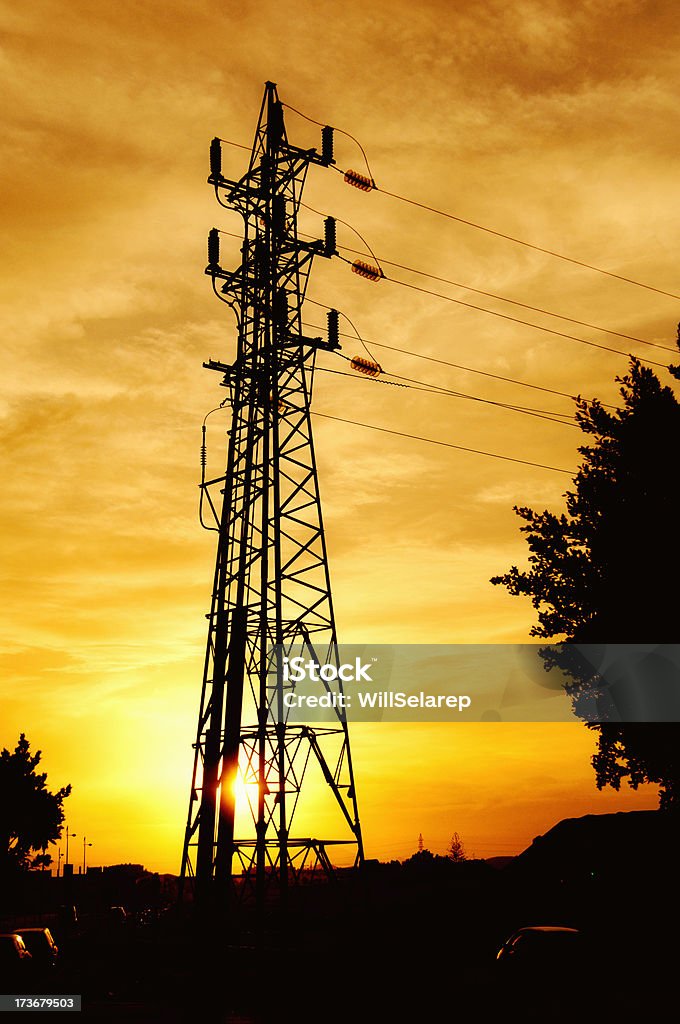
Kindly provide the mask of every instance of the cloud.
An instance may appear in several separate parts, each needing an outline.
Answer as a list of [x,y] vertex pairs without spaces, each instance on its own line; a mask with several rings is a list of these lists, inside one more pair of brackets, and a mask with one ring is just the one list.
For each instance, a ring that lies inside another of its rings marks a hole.
[[[265,79],[277,80],[282,98],[317,120],[343,128],[362,142],[380,188],[673,292],[678,260],[677,157],[677,11],[675,3],[543,0],[407,4],[299,0],[293,12],[280,4],[122,3],[107,7],[39,0],[33,6],[3,10],[2,245],[3,400],[1,409],[3,497],[6,729],[30,722],[53,744],[55,765],[88,781],[78,812],[106,818],[100,808],[126,808],[120,792],[148,763],[149,722],[158,714],[169,731],[153,740],[158,763],[178,762],[178,743],[190,759],[214,558],[214,536],[201,532],[196,520],[201,421],[226,395],[202,360],[235,358],[234,316],[214,299],[204,274],[206,233],[212,225],[239,232],[239,218],[218,207],[206,182],[210,137],[250,145]],[[525,556],[511,504],[560,507],[568,476],[317,418],[314,427],[337,616],[346,640],[515,641],[527,636],[532,610],[489,585],[488,577]],[[366,283],[338,261],[315,261],[308,296],[346,312],[388,372],[499,402],[565,411],[570,400],[474,373],[479,370],[613,402],[626,359],[385,281]],[[518,308],[465,290],[468,285],[649,340],[672,341],[677,314],[674,300],[591,272],[377,192],[359,193],[331,171],[314,167],[308,176],[306,201],[357,228],[377,255],[460,283],[433,282],[393,267],[388,275],[513,316]],[[314,386],[317,411],[499,455],[575,469],[579,432],[466,398],[434,395],[319,372]],[[426,755],[414,746],[413,766],[444,780],[454,761],[450,737],[429,736]],[[371,819],[388,834],[377,804],[390,753],[384,737],[364,749],[364,771],[373,772]],[[509,744],[513,783],[530,801],[535,763],[526,732]],[[220,473],[225,459],[225,417],[208,420],[209,465]],[[300,146],[319,146],[319,128],[286,109],[289,137]],[[337,167],[365,169],[356,141],[336,133]],[[246,168],[247,153],[225,146],[225,169],[237,176]],[[565,322],[526,311],[519,318],[562,331]],[[610,344],[604,332],[571,325],[564,332]],[[238,265],[239,240],[224,238],[224,265]],[[340,244],[364,250],[352,228],[337,224]],[[301,228],[320,238],[321,218],[305,211]],[[567,797],[547,786],[542,816]],[[304,319],[324,327],[324,310],[309,304]],[[479,738],[465,750],[478,766],[486,748]],[[70,740],[73,717],[81,721],[82,752]],[[345,356],[363,351],[360,339],[342,338]],[[165,831],[162,857],[175,865],[171,833]],[[141,795],[137,807],[153,816],[155,797]],[[348,370],[336,357],[320,355],[320,366]],[[107,849],[129,860],[111,831]],[[441,807],[446,794],[438,782],[431,806]],[[618,338],[612,344],[626,352],[637,343]]]

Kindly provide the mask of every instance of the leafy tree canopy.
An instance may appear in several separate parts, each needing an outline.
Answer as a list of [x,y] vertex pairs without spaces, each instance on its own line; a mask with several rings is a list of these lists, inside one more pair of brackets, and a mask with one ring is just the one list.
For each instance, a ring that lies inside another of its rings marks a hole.
[[27,737],[22,733],[13,752],[5,748],[0,752],[0,874],[15,869],[25,869],[42,864],[43,855],[31,856],[38,851],[43,851],[60,836],[64,818],[63,801],[71,793],[71,785],[64,787],[53,793],[47,789],[46,774],[35,771],[41,759],[41,750],[32,755]]
[[[663,386],[654,372],[632,358],[628,374],[618,380],[622,403],[614,410],[597,401],[577,400],[576,421],[591,442],[579,448],[582,461],[572,488],[565,493],[566,510],[559,513],[516,507],[529,548],[528,569],[513,568],[490,582],[505,586],[513,596],[529,596],[538,614],[531,635],[559,642],[583,644],[673,642],[678,634],[677,590],[680,579],[679,501],[676,464],[680,441],[680,406],[671,388]],[[680,808],[680,725],[651,723],[631,724],[604,723],[590,726],[598,731],[598,748],[593,760],[598,788],[609,785],[618,790],[624,778],[634,788],[644,781],[659,784],[662,808]],[[680,378],[680,367],[670,371]]]

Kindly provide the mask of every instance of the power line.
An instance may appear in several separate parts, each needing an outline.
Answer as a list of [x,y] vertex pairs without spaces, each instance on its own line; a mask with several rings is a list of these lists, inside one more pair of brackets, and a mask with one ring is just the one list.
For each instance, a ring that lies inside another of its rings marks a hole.
[[[344,312],[343,315],[354,328],[354,335],[341,331],[339,333],[341,337],[358,340],[363,346],[372,358],[373,357],[367,345],[388,350],[462,370],[520,386],[566,398],[576,401],[579,396],[514,378],[471,367],[409,350],[373,340],[366,342]],[[302,324],[310,329],[324,331],[324,327],[306,321]],[[307,301],[328,310],[332,308],[326,304],[307,297]],[[220,229],[220,234],[241,239],[242,235]],[[616,407],[602,403],[605,408],[614,408]],[[597,328],[604,331],[604,328]],[[419,273],[423,272],[413,271]]]
[[[487,226],[478,223],[430,205],[377,186],[373,178],[364,149],[355,137],[338,128],[334,129],[355,141],[363,153],[373,185],[373,190],[407,204],[456,222],[504,239],[580,267],[623,282],[675,299],[680,301],[680,295],[640,281],[616,273],[582,260],[577,259]],[[294,108],[288,108],[315,124],[323,126],[322,122],[316,121]],[[225,143],[244,149],[250,148],[241,144],[222,139]],[[336,166],[330,165],[332,169],[344,175],[346,171]]]
[[[490,292],[421,270],[373,255],[378,264],[395,267],[427,278],[517,306],[536,312],[628,340],[674,353],[676,349],[672,347],[657,343],[598,325],[593,324],[559,313],[516,300],[509,297]],[[338,246],[338,248],[359,255],[365,255],[360,251],[347,246]],[[350,224],[351,230],[356,231]],[[370,247],[365,243],[371,252]]]
[[[380,348],[458,369],[536,390],[562,397],[575,401],[578,397],[573,395],[539,385],[470,367],[402,348],[371,340],[370,344],[374,347]],[[323,327],[303,321],[303,326],[316,330],[324,331]],[[354,340],[354,336],[340,330],[339,336]]]
[[[632,354],[618,349],[539,325],[521,319],[498,311],[492,310],[428,289],[423,288],[412,283],[385,276],[385,280],[390,281],[400,286],[456,304],[482,312],[547,333],[591,347],[628,357]],[[643,357],[638,357],[646,363],[667,369],[668,365]],[[344,261],[350,263],[349,259]]]
[[[354,335],[347,335],[343,333],[343,336],[352,337],[359,341],[369,356],[371,360],[376,361],[373,355],[362,336],[359,332],[354,323],[346,313],[338,310],[339,314],[348,322],[354,332]],[[333,308],[306,295],[304,300],[327,310],[331,310]],[[322,328],[316,328],[322,330]]]
[[[566,414],[516,405],[489,399],[467,393],[459,392],[437,385],[393,374],[388,375],[396,378],[394,382],[375,378],[360,377],[355,374],[336,370],[326,367],[318,366],[317,370],[347,377],[353,380],[376,384],[395,384],[399,387],[411,390],[474,401],[545,420],[579,429],[576,423],[568,419]],[[396,383],[404,380],[409,383]]]
[[[425,391],[436,394],[440,393],[436,386],[428,387],[429,386],[417,387],[396,381],[387,380],[377,377],[370,377],[333,369],[329,367],[315,366],[315,371],[317,370],[336,375],[340,375],[356,381],[387,386],[391,386],[403,389],[408,389]],[[342,358],[351,363],[351,359],[336,353]]]
[[[384,275],[384,280],[406,288],[503,319],[591,347],[629,358],[632,353],[540,325],[494,310],[489,309],[442,293]],[[656,343],[580,321],[503,297],[465,286],[409,267],[403,269],[473,291],[528,308],[549,315],[644,344],[671,352],[675,350]],[[642,362],[668,370],[668,365],[644,356],[637,356]],[[242,237],[231,232],[221,231],[220,233],[234,237]],[[385,265],[403,266],[384,259]],[[365,346],[362,336],[357,332],[357,339]],[[340,256],[341,260],[351,266],[351,261]],[[359,252],[348,247],[340,247],[352,252]],[[309,301],[319,305],[325,305],[308,298]]]
[[[361,142],[354,136],[345,130],[333,126],[333,131],[337,132],[352,140],[357,146],[361,152],[367,168],[371,181],[373,179],[367,155]],[[312,118],[286,103],[282,103],[282,105],[307,121],[323,128],[325,124]]]
[[405,386],[411,388],[419,386],[441,394],[449,395],[453,397],[463,398],[515,411],[537,416],[557,422],[564,422],[571,426],[577,426],[575,422],[570,422],[570,414],[522,406],[512,403],[508,403],[482,397],[477,395],[461,392],[438,385],[400,375],[389,373],[388,375],[399,381],[407,382]]
[[[415,352],[398,347],[392,346],[371,340],[369,345],[404,354],[449,366],[458,369],[515,384],[521,386],[571,399],[575,401],[579,397],[543,386],[497,374],[460,364]],[[340,336],[347,338],[356,338],[372,358],[374,358],[367,346],[368,344],[359,333],[347,315],[342,314],[354,328],[354,335],[339,331]],[[580,341],[585,344],[602,348],[613,353],[627,356],[631,354],[616,349],[600,346],[582,339],[574,338],[573,340]],[[524,323],[537,329],[550,332],[569,339],[571,336],[540,327],[521,320],[516,321],[520,323]],[[327,310],[334,308],[317,300],[311,299],[308,295],[306,300]],[[471,306],[473,308],[502,317],[513,320],[515,319],[490,310],[485,310],[481,307]],[[427,294],[431,294],[453,302],[461,302],[439,293],[427,291]],[[326,329],[319,326],[305,321],[303,325],[312,329],[322,331]],[[666,365],[641,357],[642,361],[653,365],[662,367],[668,369]],[[417,288],[417,286],[410,285],[405,282],[400,282],[395,279],[384,278],[396,284],[401,284],[406,287]],[[220,234],[241,239],[240,235],[220,229]],[[614,406],[603,404],[604,408],[615,408]],[[596,328],[599,330],[607,330],[603,328]],[[417,273],[424,273],[419,271],[413,271]],[[631,339],[641,341],[643,339]],[[560,314],[549,314],[557,316]],[[642,342],[646,344],[653,344],[646,342]],[[464,306],[469,304],[462,303]],[[390,261],[382,261],[387,263]]]
[[[575,402],[580,397],[554,389],[517,379],[467,366],[450,361],[379,342],[370,339],[370,346],[377,348],[381,348],[427,361],[432,362],[520,386],[565,398]],[[303,321],[303,326],[316,330],[322,331],[326,328]],[[341,331],[339,336],[354,340],[354,336]],[[604,408],[616,409],[616,406],[601,403]],[[320,303],[314,303],[328,309],[332,308]]]
[[[366,247],[380,269],[383,265],[390,266],[468,291],[488,297],[548,316],[581,326],[673,353],[677,352],[675,348],[587,322],[553,311],[481,289],[390,260],[377,256],[366,240],[354,226],[334,216],[335,221],[347,227],[358,236]],[[337,248],[360,256],[365,256],[364,252],[348,246],[338,245]],[[321,217],[331,216],[303,203],[302,206]],[[311,238],[315,237],[301,232],[304,237]],[[477,310],[482,308],[474,306]],[[491,313],[494,311],[484,310]]]
[[[332,220],[346,227],[356,235],[360,239],[375,261],[379,264],[380,262],[368,242],[360,232],[353,225],[338,217],[333,216]],[[330,216],[301,201],[300,205],[311,212],[324,219],[328,219]],[[341,249],[361,255],[366,255],[362,251],[353,249],[345,246],[336,246]],[[315,237],[306,233],[300,232],[300,236],[307,238],[312,239]]]
[[[576,401],[577,396],[554,389],[517,379],[467,366],[409,350],[379,342],[371,341],[372,346],[408,355],[417,358],[473,373],[494,379],[565,398]],[[350,337],[344,333],[344,337]]]
[[230,146],[251,152],[253,147],[248,146],[229,140],[220,137],[219,141]]
[[572,471],[549,465],[502,455],[425,437],[356,421],[318,412],[312,410],[312,415],[352,425],[375,430],[397,436],[416,440],[457,450],[536,468],[540,468],[572,476]]
[[647,290],[676,299],[680,299],[680,295],[627,277],[586,262],[579,260],[478,223],[469,220],[418,201],[387,190],[374,185],[374,190],[403,202],[465,225],[474,228],[572,264]]

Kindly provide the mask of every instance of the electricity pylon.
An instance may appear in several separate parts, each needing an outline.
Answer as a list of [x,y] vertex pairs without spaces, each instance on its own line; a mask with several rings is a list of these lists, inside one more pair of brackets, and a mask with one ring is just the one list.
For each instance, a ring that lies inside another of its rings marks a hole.
[[[209,233],[207,271],[217,295],[233,307],[238,323],[237,355],[232,365],[211,360],[203,365],[222,373],[232,409],[224,476],[202,482],[202,501],[213,516],[218,539],[190,801],[182,860],[181,882],[193,881],[196,903],[223,902],[232,889],[243,895],[253,888],[261,904],[270,886],[284,896],[290,879],[305,869],[333,870],[327,847],[335,843],[352,844],[354,865],[362,863],[363,850],[347,724],[342,710],[328,726],[315,727],[287,722],[281,661],[287,651],[304,649],[317,664],[337,663],[337,640],[310,414],[313,375],[317,350],[338,348],[337,313],[330,311],[328,340],[303,336],[302,306],[314,254],[330,256],[335,252],[334,221],[327,222],[324,242],[303,242],[297,235],[297,216],[309,165],[334,163],[332,128],[322,129],[322,152],[301,149],[289,144],[275,84],[267,82],[248,170],[238,182],[223,177],[220,139],[211,142],[211,183],[219,203],[241,213],[245,225],[241,264],[234,272],[221,269],[217,228]],[[298,837],[290,830],[306,778],[311,786],[309,764],[318,766],[316,773],[339,814],[341,838]],[[247,835],[236,835],[237,799],[246,803]]]

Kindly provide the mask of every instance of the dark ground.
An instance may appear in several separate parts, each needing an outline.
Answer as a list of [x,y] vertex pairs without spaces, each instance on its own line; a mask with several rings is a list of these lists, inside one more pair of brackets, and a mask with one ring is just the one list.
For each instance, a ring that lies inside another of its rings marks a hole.
[[[102,909],[80,913],[78,923],[69,930],[51,913],[44,917],[60,947],[60,966],[48,976],[25,980],[15,991],[83,994],[82,1021],[154,1022],[238,1022],[311,1021],[345,1022],[457,1020],[462,1014],[475,1020],[572,1020],[576,1016],[609,1021],[663,1019],[663,998],[674,997],[674,976],[678,958],[676,885],[660,877],[618,877],[572,881],[538,880],[512,870],[496,871],[480,861],[462,865],[382,866],[366,870],[361,876],[342,875],[337,883],[307,882],[291,892],[287,914],[273,901],[260,928],[253,907],[243,907],[233,916],[234,926],[203,924],[189,912],[138,913],[119,923]],[[503,941],[518,927],[535,924],[556,924],[582,928],[589,941],[582,962],[532,970],[524,977],[508,977],[494,958]],[[2,919],[2,931],[30,923],[19,913]]]

